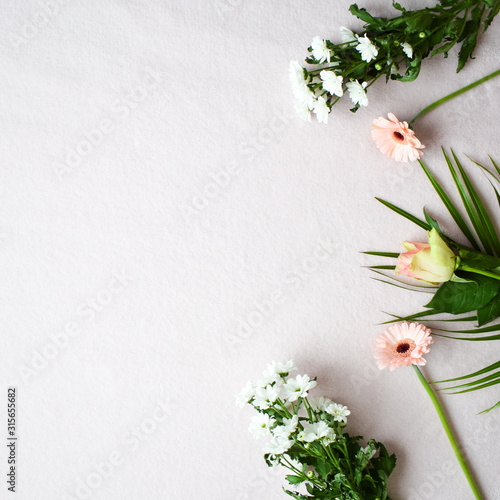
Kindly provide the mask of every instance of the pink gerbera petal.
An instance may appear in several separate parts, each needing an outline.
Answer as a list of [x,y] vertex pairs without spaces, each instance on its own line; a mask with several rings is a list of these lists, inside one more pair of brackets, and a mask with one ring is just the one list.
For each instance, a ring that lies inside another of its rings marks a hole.
[[426,364],[426,360],[422,356],[430,351],[429,345],[432,344],[431,330],[419,323],[412,323],[404,322],[391,326],[383,333],[376,338],[375,355],[379,369],[383,369],[388,366],[391,371],[400,366],[409,366],[413,364],[422,366]]
[[388,113],[389,120],[382,117],[375,119],[372,126],[372,137],[378,149],[384,154],[400,162],[417,161],[422,154],[421,149],[425,148],[415,135],[414,131],[410,128],[407,122],[400,122],[393,113]]

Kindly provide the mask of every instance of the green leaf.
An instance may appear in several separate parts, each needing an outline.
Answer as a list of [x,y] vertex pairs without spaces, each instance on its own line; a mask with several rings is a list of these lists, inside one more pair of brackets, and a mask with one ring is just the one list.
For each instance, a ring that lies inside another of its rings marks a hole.
[[450,281],[443,283],[438,290],[431,301],[425,307],[431,308],[438,311],[454,314],[459,314],[476,310],[488,304],[498,292],[500,286],[500,282],[496,280],[481,277],[477,282],[472,282],[458,283]]
[[[478,234],[488,254],[491,253],[490,247],[496,255],[500,255],[500,241],[492,222],[482,202],[466,173],[452,149],[453,157],[462,177],[478,216],[481,227]],[[477,233],[478,229],[479,228],[475,228]]]
[[319,475],[326,479],[328,475],[331,471],[331,467],[329,463],[327,461],[320,459],[319,458],[316,466],[316,470]]
[[400,254],[396,253],[380,252],[376,252],[368,251],[366,252],[361,252],[364,254],[369,255],[386,257],[393,258],[398,258]]
[[488,409],[484,410],[481,412],[479,413],[482,414],[487,413],[494,409],[498,407],[500,407],[500,401]]
[[296,475],[286,475],[286,477],[285,477],[288,482],[293,485],[302,483],[305,479],[304,477],[294,476]]
[[477,310],[478,322],[478,326],[482,326],[500,317],[500,294],[496,294],[498,295],[493,299],[485,306]]
[[496,15],[500,12],[500,0],[496,0],[491,4],[491,9],[488,13],[486,18],[484,22],[485,30],[487,29],[493,20]]
[[500,372],[496,372],[489,375],[480,379],[475,381],[469,382],[455,386],[445,388],[441,389],[446,391],[453,390],[465,387],[469,387],[471,391],[476,390],[480,387],[473,387],[478,386],[487,382],[499,379],[496,383],[500,383]]
[[450,379],[448,379],[440,381],[432,382],[435,383],[448,383],[475,377],[496,369],[500,368],[500,361],[497,362],[492,364],[485,368],[467,375]]
[[461,248],[459,251],[459,255],[461,259],[461,263],[476,269],[487,270],[493,270],[496,268],[500,267],[500,257],[494,257],[484,254],[466,249],[467,248]]
[[460,391],[449,393],[450,394],[460,394],[474,391],[489,387],[500,383],[500,374],[499,374],[497,379],[483,384],[479,386],[462,390]]
[[376,197],[375,199],[395,212],[411,221],[412,222],[421,227],[427,231],[430,231],[431,229],[430,225],[405,211],[386,201]]
[[[472,246],[479,251],[479,247],[465,221],[449,197],[424,163],[419,159],[419,163],[439,196],[448,210],[453,219]],[[443,153],[456,183],[458,178],[456,173],[445,151],[443,149]]]

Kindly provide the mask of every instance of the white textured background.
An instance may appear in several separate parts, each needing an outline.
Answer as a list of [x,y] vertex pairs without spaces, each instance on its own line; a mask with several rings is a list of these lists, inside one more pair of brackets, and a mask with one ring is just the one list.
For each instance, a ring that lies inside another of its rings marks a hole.
[[[18,493],[8,493],[5,478],[0,486],[0,497],[29,500],[108,499],[230,500],[285,499],[281,489],[283,473],[266,468],[259,443],[246,432],[252,411],[234,406],[234,395],[272,359],[294,358],[301,372],[319,376],[319,393],[350,406],[352,432],[379,439],[398,455],[398,465],[389,485],[392,497],[399,500],[444,499],[464,500],[472,497],[431,404],[411,370],[378,373],[372,358],[372,345],[385,317],[380,310],[408,314],[419,309],[428,297],[376,283],[362,266],[379,262],[358,253],[370,249],[398,252],[404,239],[425,240],[425,233],[375,202],[377,195],[418,214],[425,205],[451,235],[458,235],[418,166],[399,166],[381,156],[370,141],[371,120],[390,111],[406,120],[432,101],[498,68],[499,19],[482,38],[474,59],[456,76],[456,53],[426,63],[416,83],[379,83],[369,90],[370,106],[352,115],[346,98],[334,109],[328,126],[303,122],[294,114],[287,72],[290,59],[302,60],[314,35],[336,40],[341,24],[358,30],[362,25],[347,12],[350,1],[274,2],[242,0],[192,1],[5,0],[0,7],[0,107],[2,116],[0,190],[0,297],[2,335],[0,425],[5,426],[7,385],[18,386]],[[498,133],[499,78],[420,120],[416,132],[427,145],[424,159],[446,185],[451,185],[439,147],[445,145],[484,161],[488,153],[500,160]],[[488,499],[500,498],[498,459],[499,412],[479,417],[475,413],[499,400],[497,388],[443,399]],[[437,339],[428,360],[429,378],[456,377],[498,360],[498,346]],[[361,1],[374,14],[391,15],[389,1]],[[6,475],[6,447],[1,445],[0,471]],[[489,192],[485,178],[476,176],[482,192]],[[433,3],[403,2],[414,7]]]

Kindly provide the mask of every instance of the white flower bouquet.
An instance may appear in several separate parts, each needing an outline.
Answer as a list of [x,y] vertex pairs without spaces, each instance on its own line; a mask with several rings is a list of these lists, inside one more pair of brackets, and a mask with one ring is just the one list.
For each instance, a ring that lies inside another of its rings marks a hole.
[[350,7],[350,12],[364,22],[364,29],[359,33],[355,33],[344,27],[340,27],[341,43],[334,43],[316,36],[309,48],[310,55],[305,61],[313,67],[303,68],[296,60],[290,63],[290,77],[296,101],[295,109],[306,120],[311,122],[311,112],[315,113],[319,122],[326,123],[332,108],[347,91],[354,105],[351,111],[355,112],[362,106],[368,106],[367,89],[380,78],[405,82],[413,81],[418,77],[423,59],[440,54],[446,55],[456,45],[461,45],[457,70],[461,70],[472,56],[480,33],[486,30],[500,10],[500,0],[440,0],[436,7],[413,10],[407,10],[395,1],[393,5],[400,13],[399,17],[389,18],[375,17],[355,4]]
[[[390,499],[387,493],[388,478],[396,464],[395,454],[389,455],[383,444],[370,438],[365,447],[361,445],[362,437],[349,435],[345,430],[350,412],[347,407],[324,397],[309,398],[309,393],[316,385],[316,380],[304,374],[289,378],[289,373],[296,369],[292,361],[270,363],[259,381],[249,381],[237,398],[237,402],[241,407],[248,403],[259,412],[252,420],[249,429],[256,438],[267,437],[271,439],[264,445],[265,461],[271,468],[280,465],[291,471],[285,478],[294,490],[283,490],[294,499],[304,500],[310,498],[325,499],[347,498],[362,500]],[[305,493],[300,493],[296,488],[302,488]]]

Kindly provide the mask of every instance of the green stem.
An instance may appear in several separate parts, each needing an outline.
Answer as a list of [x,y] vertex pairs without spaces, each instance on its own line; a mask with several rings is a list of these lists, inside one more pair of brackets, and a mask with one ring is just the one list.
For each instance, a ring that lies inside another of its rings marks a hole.
[[500,69],[466,86],[461,89],[446,96],[436,101],[419,112],[410,122],[409,126],[412,127],[417,120],[431,111],[442,104],[472,89],[493,78],[500,75]]
[[413,366],[418,377],[432,401],[449,440],[470,486],[475,498],[479,500],[482,500],[482,497],[469,469],[461,453],[451,429],[449,425],[443,410],[436,395],[420,370],[415,364]]
[[460,265],[459,269],[465,271],[474,273],[482,275],[493,278],[499,280],[500,280],[500,275],[489,271],[475,268],[465,265]]

